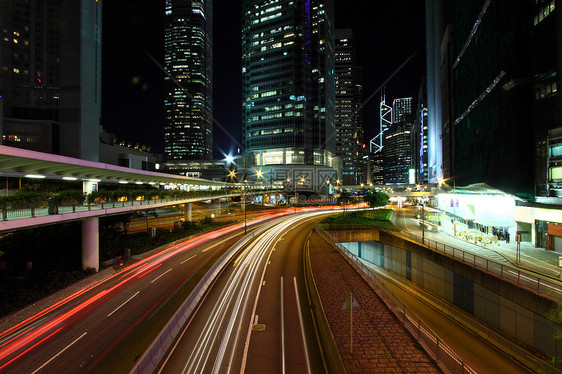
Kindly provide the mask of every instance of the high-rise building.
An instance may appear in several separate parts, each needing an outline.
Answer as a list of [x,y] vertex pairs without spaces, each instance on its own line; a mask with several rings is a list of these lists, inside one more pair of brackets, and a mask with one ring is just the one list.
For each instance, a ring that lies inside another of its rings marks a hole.
[[0,42],[0,130],[2,144],[96,161],[99,156],[99,143],[101,108],[101,47],[102,1],[46,0],[30,1],[0,1],[0,19],[2,38]]
[[395,123],[401,122],[406,120],[406,118],[412,114],[412,98],[411,97],[407,98],[403,98],[395,99],[393,102],[392,118],[392,122]]
[[335,153],[335,126],[334,110],[335,104],[333,4],[331,0],[244,0],[243,5],[242,53],[243,94],[243,141],[247,179],[259,179],[269,183],[284,183],[287,188],[318,191],[323,190],[335,179],[334,161]]
[[441,131],[442,124],[441,117],[442,113],[441,106],[441,83],[440,79],[441,73],[441,44],[445,27],[450,20],[449,2],[445,0],[425,1],[426,31],[426,64],[427,86],[428,116],[428,174],[429,182],[436,182],[443,174],[443,158],[441,135]]
[[535,194],[539,196],[562,197],[562,166],[559,160],[562,148],[560,136],[562,129],[562,98],[557,87],[561,87],[562,71],[562,45],[559,30],[562,30],[562,19],[559,8],[554,0],[535,1],[532,17],[533,29],[532,33],[533,63],[533,110],[535,159],[534,164],[534,174]]
[[212,0],[165,0],[165,33],[164,66],[167,73],[164,84],[165,90],[165,132],[164,136],[165,144],[164,153],[166,159],[170,161],[195,160],[212,160],[212,129],[213,125],[212,108]]
[[409,183],[409,171],[411,163],[411,155],[410,146],[411,142],[410,135],[413,122],[411,107],[412,97],[408,98],[394,99],[392,111],[393,117],[393,122],[387,131],[384,132],[383,152],[384,178],[385,183]]
[[427,118],[428,114],[427,103],[426,80],[424,77],[423,79],[418,92],[417,106],[414,116],[414,121],[411,133],[411,169],[415,170],[415,182],[418,183],[424,184],[428,183],[428,133],[427,135],[428,129]]
[[356,62],[356,51],[352,29],[337,29],[335,33],[335,80],[336,94],[335,98],[336,114],[336,155],[341,161],[341,178],[344,185],[354,185],[359,184],[363,177],[362,165],[363,147],[363,133],[361,103],[362,105],[362,82],[361,71]]
[[454,162],[451,173],[457,185],[465,185],[482,182],[504,191],[529,196],[533,195],[533,154],[532,107],[530,99],[534,96],[530,84],[524,82],[532,77],[532,50],[531,46],[533,2],[521,2],[514,6],[507,0],[490,1],[483,0],[471,2],[454,2],[454,30],[452,34],[455,56],[449,78],[453,79],[451,109],[454,114],[450,127],[454,127]]
[[[438,0],[426,3],[426,30],[428,113],[428,162],[430,183],[443,178],[453,178],[455,185],[467,185],[473,183],[486,183],[496,188],[523,196],[530,196],[533,192],[533,143],[528,140],[533,138],[533,112],[531,83],[537,76],[538,70],[533,72],[533,54],[538,50],[532,47],[532,39],[539,31],[533,29],[533,16],[540,14],[532,8],[546,8],[546,1],[520,2],[515,6],[507,0],[492,1],[488,0],[450,2]],[[551,48],[552,53],[544,51],[538,53],[550,56],[556,55]],[[543,139],[546,144],[546,132],[542,131]],[[552,27],[550,38],[555,34]],[[546,146],[541,149],[546,153]]]

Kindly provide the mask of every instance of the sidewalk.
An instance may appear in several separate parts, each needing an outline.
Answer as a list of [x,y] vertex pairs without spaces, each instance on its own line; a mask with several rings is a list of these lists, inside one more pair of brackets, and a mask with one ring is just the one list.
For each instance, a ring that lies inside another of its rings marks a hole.
[[447,221],[441,226],[445,229],[441,232],[463,243],[468,243],[480,247],[495,251],[502,254],[505,257],[515,266],[529,270],[543,275],[549,277],[556,278],[560,273],[560,267],[558,267],[558,258],[562,253],[557,252],[535,247],[531,242],[520,242],[521,263],[517,265],[516,257],[517,253],[517,242],[511,240],[508,244],[503,240],[499,241],[495,244],[484,245],[465,240],[456,236],[448,229],[449,225]]
[[[332,249],[318,234],[312,233],[310,240],[310,255],[312,270],[327,319],[347,373],[439,373],[440,371],[430,358],[415,341],[372,289],[340,254]],[[350,310],[341,310],[344,303],[351,291],[360,308],[353,310],[353,345],[351,348],[350,329]]]

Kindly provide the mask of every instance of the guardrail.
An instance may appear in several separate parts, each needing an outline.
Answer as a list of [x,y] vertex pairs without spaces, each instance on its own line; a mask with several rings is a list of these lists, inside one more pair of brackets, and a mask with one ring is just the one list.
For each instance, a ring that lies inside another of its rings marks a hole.
[[188,200],[200,200],[217,199],[235,196],[239,196],[239,194],[227,194],[223,195],[202,196],[194,197],[174,197],[159,199],[133,200],[120,202],[116,201],[76,205],[60,206],[53,208],[45,207],[41,208],[31,207],[33,208],[10,209],[0,210],[0,218],[4,221],[31,218],[52,215],[81,212],[95,210],[100,210],[110,208],[114,208],[134,206],[144,207],[148,209],[153,205],[164,203],[171,203],[180,201],[184,202]]
[[543,278],[504,264],[499,263],[471,252],[456,248],[428,238],[424,237],[422,242],[422,237],[418,235],[410,233],[401,232],[396,234],[413,240],[419,243],[422,243],[431,249],[458,260],[491,273],[499,277],[510,281],[522,286],[527,287],[538,293],[554,298],[559,301],[562,301],[562,285],[548,279]]
[[314,278],[310,261],[310,232],[307,238],[306,245],[303,255],[305,283],[309,304],[315,306],[310,308],[310,312],[314,323],[314,326],[318,333],[318,338],[321,349],[324,353],[322,356],[325,366],[326,372],[337,374],[341,373],[345,373],[345,367],[343,363],[328,322],[326,318],[323,305],[319,295],[315,279]]
[[454,374],[476,374],[476,372],[458,356],[454,353],[452,349],[434,332],[387,287],[362,261],[338,242],[329,234],[321,228],[317,227],[316,232],[326,240],[337,248],[360,268],[375,284],[377,293],[389,308],[404,325],[413,336],[425,349],[432,358],[443,368],[448,372]]
[[277,223],[273,222],[251,232],[229,249],[211,268],[203,277],[178,310],[154,340],[150,347],[139,360],[131,370],[129,374],[144,374],[153,373],[160,364],[166,353],[182,330],[192,313],[196,309],[198,304],[214,281],[220,274],[224,268],[235,254],[248,242],[256,236]]

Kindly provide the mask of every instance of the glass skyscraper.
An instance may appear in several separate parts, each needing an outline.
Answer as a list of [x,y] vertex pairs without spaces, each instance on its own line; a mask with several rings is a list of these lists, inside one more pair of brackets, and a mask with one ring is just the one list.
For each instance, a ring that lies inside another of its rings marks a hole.
[[361,72],[356,63],[356,54],[354,37],[351,29],[337,29],[335,41],[336,60],[335,64],[336,69],[336,155],[341,161],[341,178],[344,185],[355,185],[361,183],[363,175],[362,171],[363,139],[362,113],[360,109],[362,98],[362,91]]
[[0,42],[0,133],[4,145],[96,161],[99,157],[99,142],[101,107],[101,49],[102,1],[48,0],[29,1],[0,1],[0,19],[2,38]]
[[164,100],[165,110],[165,158],[170,161],[193,160],[212,160],[212,122],[212,0],[165,0],[165,50],[164,65],[167,73],[165,77],[165,96]]
[[248,169],[248,179],[252,178],[252,170],[260,171],[256,175],[263,176],[265,182],[276,182],[293,184],[298,178],[299,184],[293,188],[318,190],[334,179],[335,133],[334,116],[335,100],[333,3],[329,0],[244,0],[243,5],[242,55],[243,92],[243,141],[245,156],[244,166]]
[[384,134],[384,146],[383,150],[384,164],[384,183],[409,183],[409,170],[411,162],[410,141],[410,134],[413,122],[411,106],[412,98],[408,98],[400,98],[394,100],[392,113],[393,119],[392,124]]

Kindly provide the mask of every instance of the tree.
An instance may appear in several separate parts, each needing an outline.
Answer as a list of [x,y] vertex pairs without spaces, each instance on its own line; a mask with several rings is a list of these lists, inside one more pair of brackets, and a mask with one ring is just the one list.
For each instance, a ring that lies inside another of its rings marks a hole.
[[344,215],[345,213],[345,206],[351,202],[353,198],[349,192],[341,192],[337,200],[339,205],[343,205],[344,209]]
[[387,205],[387,204],[389,200],[389,196],[383,192],[379,192],[369,191],[365,196],[364,198],[366,202],[368,202],[370,207],[374,207],[383,206]]
[[151,217],[158,217],[158,216],[157,212],[153,209],[146,209],[148,210],[143,210],[136,212],[136,214],[138,217],[145,218],[147,227],[147,232],[149,227],[149,222],[148,218]]

